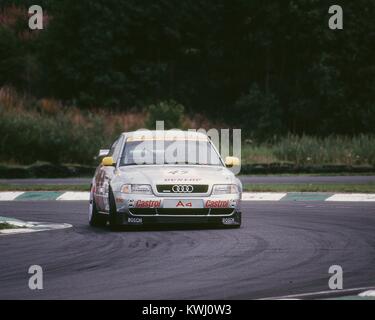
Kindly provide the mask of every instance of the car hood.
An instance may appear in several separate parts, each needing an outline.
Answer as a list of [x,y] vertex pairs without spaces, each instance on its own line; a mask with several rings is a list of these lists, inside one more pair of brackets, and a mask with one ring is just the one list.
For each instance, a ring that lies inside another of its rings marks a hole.
[[232,172],[225,167],[195,166],[143,166],[134,166],[120,167],[115,177],[113,182],[118,183],[148,184],[152,185],[161,184],[185,183],[190,184],[224,184],[237,183],[237,180]]

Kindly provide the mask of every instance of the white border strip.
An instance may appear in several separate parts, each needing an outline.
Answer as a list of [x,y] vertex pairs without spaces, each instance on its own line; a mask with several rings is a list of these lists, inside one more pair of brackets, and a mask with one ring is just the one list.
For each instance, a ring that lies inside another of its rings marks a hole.
[[361,293],[357,296],[363,297],[366,297],[375,298],[375,290],[367,290],[367,291]]
[[346,202],[374,202],[375,200],[375,194],[363,194],[357,193],[347,194],[344,193],[340,194],[335,194],[330,197],[324,201]]
[[242,200],[245,201],[278,201],[280,200],[288,194],[286,193],[285,193],[265,192],[244,192],[242,195]]
[[0,201],[12,201],[16,198],[24,193],[25,192],[0,192]]
[[343,293],[349,293],[365,291],[370,290],[374,290],[374,287],[361,287],[357,288],[348,289],[334,290],[330,290],[322,291],[307,293],[290,295],[280,296],[270,297],[258,299],[259,300],[277,300],[294,299],[307,298],[312,297],[316,297],[321,295],[323,296],[334,295],[338,295],[339,293],[340,297]]
[[[337,193],[326,197],[329,197],[323,201],[338,202],[375,202],[375,194],[353,193]],[[266,192],[242,192],[242,201],[279,201],[289,194],[288,193]],[[89,201],[89,192],[77,192],[69,191],[61,194],[56,200],[61,201]],[[12,201],[17,200],[17,198],[27,192],[26,191],[22,192],[20,191],[18,192],[0,192],[0,201]]]
[[72,226],[71,224],[63,223],[53,223],[31,222],[21,222],[9,220],[10,221],[3,221],[15,226],[19,226],[22,228],[0,230],[0,236],[2,236],[16,234],[28,233],[45,231],[58,230],[69,228],[73,227]]

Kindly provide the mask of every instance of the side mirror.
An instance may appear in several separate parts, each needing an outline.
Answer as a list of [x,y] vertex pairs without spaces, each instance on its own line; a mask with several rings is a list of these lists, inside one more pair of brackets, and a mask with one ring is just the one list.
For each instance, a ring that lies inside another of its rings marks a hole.
[[114,159],[111,157],[104,157],[101,163],[104,166],[114,166],[115,164]]
[[110,150],[108,149],[100,149],[99,152],[98,157],[103,157],[107,156]]
[[240,162],[239,158],[235,157],[229,157],[229,156],[225,158],[225,163],[226,167],[240,166]]

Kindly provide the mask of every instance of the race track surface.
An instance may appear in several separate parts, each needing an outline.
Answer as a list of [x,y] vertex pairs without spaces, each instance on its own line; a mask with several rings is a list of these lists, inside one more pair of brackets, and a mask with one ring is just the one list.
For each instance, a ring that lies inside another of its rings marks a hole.
[[[59,222],[72,224],[73,228],[63,230],[4,236],[0,236],[0,299],[184,299],[252,299],[328,290],[328,270],[331,265],[341,265],[344,271],[344,288],[375,286],[375,204],[367,203],[285,202],[245,202],[243,210],[243,227],[239,229],[163,229],[111,232],[105,228],[89,228],[86,219],[87,204],[83,202],[55,202],[0,202],[0,216],[13,217],[29,221]],[[28,267],[35,264],[42,266],[44,271],[44,290],[32,291],[28,288]]]

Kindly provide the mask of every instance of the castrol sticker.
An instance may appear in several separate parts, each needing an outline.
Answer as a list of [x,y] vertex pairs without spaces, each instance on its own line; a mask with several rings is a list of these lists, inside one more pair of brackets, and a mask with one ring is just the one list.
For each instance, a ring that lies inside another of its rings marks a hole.
[[137,200],[135,203],[135,207],[138,208],[157,208],[161,206],[161,200]]

